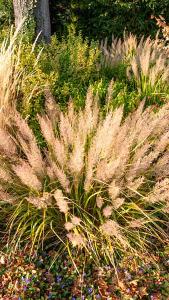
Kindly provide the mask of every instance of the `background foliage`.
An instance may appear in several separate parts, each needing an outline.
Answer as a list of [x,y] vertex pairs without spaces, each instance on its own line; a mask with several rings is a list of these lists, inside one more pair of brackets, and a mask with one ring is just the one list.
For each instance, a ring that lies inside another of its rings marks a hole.
[[13,14],[12,1],[10,0],[0,0],[0,29],[4,26],[10,25],[13,20]]
[[[60,1],[50,0],[50,8],[52,28],[52,33],[57,33],[58,37],[68,32],[68,28],[73,27],[82,32],[84,36],[100,40],[106,36],[111,37],[112,33],[116,36],[122,36],[125,28],[126,31],[134,33],[138,35],[150,35],[155,36],[157,29],[155,22],[151,18],[151,14],[157,15],[161,14],[165,17],[166,21],[169,21],[169,0],[134,0],[130,1],[124,0],[88,0],[84,1],[72,0],[64,0]],[[0,0],[0,27],[11,24],[13,20],[12,0]]]
[[107,37],[105,36],[111,37],[112,33],[116,36],[122,36],[125,27],[128,32],[132,32],[138,35],[155,35],[157,28],[154,21],[150,19],[152,14],[158,15],[161,14],[169,21],[169,1],[165,0],[150,0],[152,1],[144,0],[123,1],[119,0],[93,0],[79,1],[75,0],[61,1],[50,0],[52,23],[53,32],[61,32],[66,31],[68,26],[73,25],[77,28],[82,31],[85,36],[96,39],[101,39]]

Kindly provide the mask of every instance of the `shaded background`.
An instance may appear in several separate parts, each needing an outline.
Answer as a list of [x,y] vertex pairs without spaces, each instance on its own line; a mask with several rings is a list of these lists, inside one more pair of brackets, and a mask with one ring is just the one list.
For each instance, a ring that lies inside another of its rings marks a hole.
[[[86,36],[90,39],[101,39],[107,37],[111,38],[112,33],[118,37],[123,35],[124,29],[128,32],[131,32],[138,35],[150,35],[154,37],[157,31],[156,22],[150,18],[152,14],[157,16],[161,14],[165,18],[168,23],[169,21],[169,0],[135,0],[131,1],[125,0],[124,1],[118,0],[50,0],[51,23],[52,27],[52,34],[56,33],[60,37],[63,35],[68,33],[69,28],[73,28],[77,31],[81,31],[82,35]],[[12,0],[0,0],[0,26],[7,26],[13,24],[13,17]]]

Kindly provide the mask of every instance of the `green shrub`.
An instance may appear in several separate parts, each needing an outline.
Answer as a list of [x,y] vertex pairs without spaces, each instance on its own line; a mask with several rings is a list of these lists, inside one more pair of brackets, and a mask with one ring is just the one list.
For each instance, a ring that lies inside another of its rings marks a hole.
[[[44,69],[50,70],[58,74],[58,76],[54,84],[53,89],[54,94],[60,103],[67,103],[70,97],[71,96],[79,107],[80,106],[85,103],[84,102],[85,95],[90,84],[99,78],[99,68],[96,66],[99,61],[100,52],[97,43],[93,43],[89,44],[87,40],[83,40],[82,35],[75,36],[74,34],[70,33],[67,39],[63,39],[61,43],[54,37],[50,46],[43,52],[42,62],[42,66]],[[50,60],[50,63],[45,64]]]
[[125,27],[127,31],[140,36],[145,35],[150,35],[155,36],[158,29],[154,21],[149,17],[153,14],[156,15],[162,14],[169,22],[169,4],[168,0],[156,0],[148,1],[150,0],[141,1],[137,0],[133,1],[119,0],[88,0],[84,1],[74,0],[66,0],[58,1],[50,0],[52,27],[52,31],[60,36],[64,33],[67,33],[69,26],[74,26],[78,31],[81,30],[84,37],[85,35],[90,39],[100,40],[107,37],[111,40],[112,32],[115,36],[122,37]]
[[4,1],[5,0],[0,0],[0,29],[7,27],[5,26],[10,26],[12,21],[13,21],[13,16],[12,1],[8,0]]
[[78,108],[84,105],[85,96],[89,85],[99,79],[99,67],[96,66],[99,61],[100,51],[96,43],[92,43],[89,45],[88,41],[82,39],[81,35],[77,36],[70,34],[67,39],[60,42],[54,37],[53,37],[50,45],[33,45],[29,42],[27,43],[23,42],[20,51],[20,62],[19,69],[22,70],[22,84],[20,90],[20,96],[21,100],[18,108],[25,116],[30,115],[30,118],[34,116],[44,108],[44,87],[49,86],[56,97],[58,102],[64,107],[70,98],[72,96]]
[[[73,27],[82,32],[83,36],[87,36],[90,40],[95,39],[95,40],[107,37],[111,40],[112,31],[115,36],[121,37],[125,28],[126,28],[127,32],[131,32],[140,36],[143,35],[150,35],[155,36],[158,28],[155,23],[150,17],[152,14],[156,15],[162,14],[169,22],[169,5],[168,0],[136,1],[108,0],[88,0],[84,1],[70,0],[64,0],[60,1],[50,0],[50,13],[51,17],[52,33],[56,33],[60,37],[67,34],[70,27]],[[13,9],[13,4],[11,0],[0,0],[0,27],[9,26],[14,22]],[[31,32],[34,26],[28,22],[28,28]],[[31,15],[31,10],[28,14]]]
[[121,107],[113,111],[109,110],[103,115],[96,100],[89,90],[85,104],[85,108],[77,112],[74,105],[70,102],[67,111],[63,113],[51,98],[47,99],[46,108],[47,114],[38,117],[41,131],[47,146],[44,152],[37,146],[35,137],[25,120],[17,113],[13,114],[6,127],[0,129],[0,206],[4,217],[9,226],[10,231],[9,246],[19,247],[20,243],[32,242],[32,247],[42,245],[46,241],[60,242],[69,249],[70,244],[80,249],[82,248],[93,257],[97,263],[104,258],[113,264],[115,256],[123,252],[136,252],[152,246],[154,240],[165,241],[166,236],[165,231],[168,220],[168,199],[169,189],[168,148],[169,144],[168,123],[168,104],[155,113],[150,109],[143,111],[143,104],[122,122],[123,111]]
[[[68,37],[60,42],[54,36],[50,45],[33,46],[33,52],[31,44],[23,44],[21,52],[21,61],[20,68],[24,71],[21,92],[21,96],[23,100],[22,110],[25,115],[35,116],[37,112],[41,111],[44,107],[44,99],[43,90],[46,85],[50,87],[58,102],[64,108],[71,97],[78,108],[84,106],[86,92],[90,85],[95,93],[99,96],[101,103],[105,104],[104,101],[110,81],[113,79],[115,82],[112,95],[112,103],[113,107],[124,104],[126,112],[130,111],[138,105],[139,101],[146,97],[147,99],[147,104],[161,104],[168,96],[168,59],[164,50],[159,49],[160,40],[155,40],[143,39],[139,42],[135,36],[124,37],[124,41],[117,39],[113,39],[111,48],[108,47],[107,43],[101,45],[100,50],[98,44],[94,43],[89,44],[87,40],[83,40],[81,35],[77,36],[70,32]],[[148,69],[146,75],[144,71],[146,64]],[[146,56],[148,61],[143,61]],[[41,50],[41,55],[38,54]]]

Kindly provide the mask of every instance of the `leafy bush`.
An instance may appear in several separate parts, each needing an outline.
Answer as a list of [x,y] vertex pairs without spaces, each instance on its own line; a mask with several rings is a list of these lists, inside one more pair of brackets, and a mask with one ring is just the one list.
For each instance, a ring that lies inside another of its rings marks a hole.
[[[49,85],[58,102],[64,107],[71,96],[78,108],[84,106],[86,92],[90,85],[94,93],[98,95],[102,104],[104,104],[108,86],[113,78],[114,82],[112,94],[112,106],[116,107],[124,103],[126,113],[137,107],[139,101],[146,97],[147,99],[147,104],[163,103],[168,94],[168,60],[166,50],[161,48],[161,43],[160,39],[152,40],[149,39],[138,41],[136,37],[132,35],[124,37],[124,40],[113,38],[111,48],[108,45],[106,41],[102,44],[100,49],[98,44],[94,43],[89,44],[87,40],[83,40],[82,35],[76,36],[71,32],[67,39],[63,39],[60,43],[54,36],[50,45],[42,47],[42,45],[32,47],[30,43],[22,45],[20,69],[24,71],[24,78],[21,89],[21,96],[24,100],[21,110],[24,114],[33,117],[44,108],[44,97],[43,92],[44,86]],[[147,73],[144,72],[147,67]]]
[[[93,43],[89,44],[88,40],[84,40],[80,34],[77,36],[72,33],[70,33],[67,39],[63,39],[61,43],[54,37],[50,46],[43,52],[42,63],[42,67],[45,71],[45,67],[53,72],[58,75],[57,79],[54,84],[53,88],[54,94],[61,103],[65,103],[69,100],[70,96],[75,100],[77,104],[81,106],[84,102],[85,95],[89,85],[93,82],[99,78],[99,70],[97,64],[99,60],[100,52],[97,43]],[[46,63],[50,60],[50,64]]]
[[7,123],[5,128],[0,129],[0,187],[1,209],[9,224],[11,245],[18,247],[20,243],[31,241],[33,246],[43,244],[45,240],[55,239],[55,243],[62,242],[67,248],[71,244],[75,247],[82,248],[98,262],[102,257],[114,264],[114,255],[127,251],[132,252],[152,246],[154,240],[165,241],[165,228],[168,221],[169,191],[168,147],[169,143],[168,119],[169,111],[168,104],[155,113],[150,107],[143,112],[143,102],[135,112],[131,114],[122,122],[123,111],[121,107],[113,111],[108,111],[103,115],[96,100],[89,91],[86,99],[85,108],[77,112],[74,105],[70,102],[67,111],[63,113],[48,94],[46,105],[47,114],[38,117],[42,135],[48,148],[43,152],[38,148],[34,134],[24,119],[16,111],[11,117],[11,121]]
[[6,27],[4,26],[8,26],[12,24],[11,23],[13,19],[12,3],[13,2],[9,0],[3,1],[5,0],[0,0],[0,29]]
[[100,53],[97,43],[89,44],[87,40],[84,41],[81,36],[75,36],[74,34],[70,34],[67,39],[60,42],[54,37],[53,37],[50,45],[37,45],[23,42],[20,51],[20,59],[19,70],[22,70],[22,84],[20,88],[20,103],[18,108],[25,116],[29,114],[31,118],[35,116],[37,112],[40,112],[44,106],[44,95],[43,91],[45,86],[50,86],[59,103],[64,107],[70,97],[73,97],[78,107],[79,106],[84,105],[85,96],[89,85],[93,83],[100,78],[98,64]]
[[114,0],[90,0],[82,1],[76,0],[58,1],[50,0],[52,25],[52,30],[58,34],[61,35],[67,31],[69,26],[74,26],[77,30],[82,32],[83,36],[87,36],[90,40],[94,38],[95,40],[99,39],[100,40],[107,37],[111,40],[112,32],[115,36],[122,37],[125,27],[127,32],[131,32],[137,36],[150,35],[155,36],[157,31],[157,27],[155,23],[151,18],[152,13],[153,15],[162,14],[169,22],[169,4],[168,0],[162,0],[158,1],[156,0],[148,1],[150,0],[143,1],[135,0],[137,1]]
[[[125,28],[126,30],[140,36],[145,35],[151,35],[154,37],[157,31],[157,27],[155,23],[151,18],[152,14],[156,15],[162,14],[169,22],[169,5],[168,0],[159,0],[161,1],[153,0],[151,1],[147,0],[143,1],[135,0],[137,1],[114,0],[88,0],[84,1],[70,0],[66,0],[58,1],[50,0],[50,8],[52,33],[56,33],[60,37],[68,33],[69,28],[76,27],[77,32],[81,31],[84,37],[88,37],[90,39],[100,40],[107,37],[111,40],[112,31],[115,36],[121,37]],[[13,24],[13,13],[12,0],[0,0],[0,27]],[[34,26],[32,22],[28,23],[29,31],[34,30]]]

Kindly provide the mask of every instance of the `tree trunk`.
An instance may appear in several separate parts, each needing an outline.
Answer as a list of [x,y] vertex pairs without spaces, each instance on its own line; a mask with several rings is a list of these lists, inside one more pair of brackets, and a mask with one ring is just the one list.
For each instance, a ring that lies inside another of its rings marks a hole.
[[36,26],[36,33],[39,37],[41,39],[48,43],[50,42],[51,32],[50,11],[49,13],[49,0],[38,0],[36,4],[35,12]]
[[35,5],[33,4],[35,0],[13,0],[13,4],[15,20],[15,27],[17,28],[20,24],[24,17],[28,18],[32,13],[35,20],[36,26],[36,33],[39,37],[38,40],[43,40],[48,43],[49,41],[50,43],[51,31],[50,15],[49,8],[49,0],[37,0]]
[[15,20],[15,27],[17,28],[23,20],[23,18],[28,16],[30,8],[29,4],[29,0],[13,0],[13,4]]

